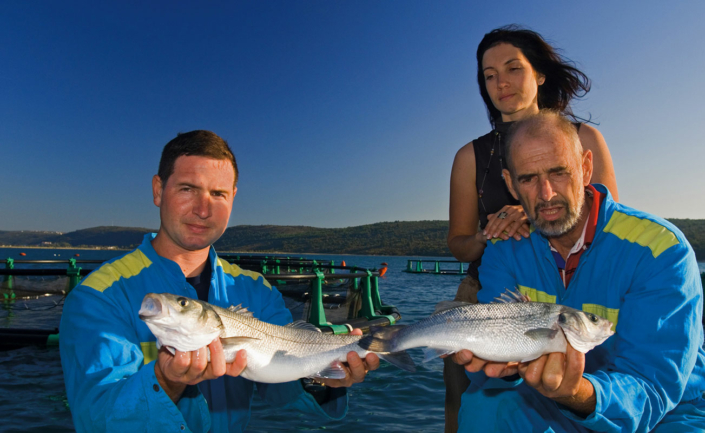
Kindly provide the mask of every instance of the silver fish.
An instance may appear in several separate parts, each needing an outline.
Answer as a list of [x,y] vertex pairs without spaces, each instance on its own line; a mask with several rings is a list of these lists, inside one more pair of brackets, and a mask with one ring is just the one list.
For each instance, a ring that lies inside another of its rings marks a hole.
[[442,302],[432,316],[406,327],[400,325],[383,328],[372,327],[370,335],[362,339],[359,346],[372,351],[401,351],[418,347],[426,347],[424,362],[445,354],[450,354],[466,348],[476,356],[485,360],[500,362],[524,362],[533,360],[547,353],[566,352],[566,339],[575,349],[585,353],[603,342],[613,334],[611,322],[594,314],[556,304],[532,302],[522,298],[522,302],[479,304],[470,304],[455,302]]
[[[158,347],[165,346],[174,354],[174,349],[181,351],[193,351],[210,344],[216,337],[220,337],[227,362],[232,362],[238,350],[245,349],[247,354],[247,367],[240,376],[263,383],[275,383],[286,382],[306,377],[340,379],[345,378],[345,371],[340,363],[346,361],[347,353],[352,351],[363,357],[370,352],[357,345],[362,336],[323,334],[312,324],[300,321],[284,326],[269,324],[256,319],[246,308],[234,307],[224,309],[205,302],[167,293],[151,293],[145,296],[138,314],[156,337]],[[416,371],[412,360],[406,352],[395,354],[379,353],[379,357],[407,371]]]

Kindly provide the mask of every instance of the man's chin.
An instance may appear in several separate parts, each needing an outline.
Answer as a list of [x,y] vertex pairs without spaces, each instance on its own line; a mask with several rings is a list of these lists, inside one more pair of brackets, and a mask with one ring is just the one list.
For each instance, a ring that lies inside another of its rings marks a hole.
[[181,240],[181,247],[186,250],[191,251],[200,251],[209,248],[219,238],[211,236],[190,236]]
[[560,237],[568,233],[574,228],[575,224],[571,225],[564,219],[554,221],[548,221],[542,220],[534,222],[534,227],[544,236],[548,238],[553,238]]

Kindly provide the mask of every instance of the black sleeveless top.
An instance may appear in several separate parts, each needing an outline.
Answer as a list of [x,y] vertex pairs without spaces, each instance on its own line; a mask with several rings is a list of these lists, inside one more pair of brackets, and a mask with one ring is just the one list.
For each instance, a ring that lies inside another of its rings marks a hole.
[[[506,205],[518,205],[519,201],[511,195],[502,176],[502,169],[506,169],[506,154],[505,141],[508,129],[513,122],[496,122],[494,130],[473,141],[476,165],[476,187],[478,195],[478,207],[480,226],[480,230],[484,229],[488,222],[488,215],[496,213]],[[481,263],[481,258],[469,264],[468,274],[477,279],[478,275],[477,269]],[[573,123],[579,132],[581,123]]]
[[488,222],[488,215],[496,213],[506,205],[515,205],[519,204],[518,200],[514,199],[508,189],[502,176],[502,170],[507,168],[506,163],[505,141],[506,133],[513,122],[497,122],[494,130],[487,134],[473,141],[476,165],[476,185],[478,196],[478,205],[480,229],[484,229]]

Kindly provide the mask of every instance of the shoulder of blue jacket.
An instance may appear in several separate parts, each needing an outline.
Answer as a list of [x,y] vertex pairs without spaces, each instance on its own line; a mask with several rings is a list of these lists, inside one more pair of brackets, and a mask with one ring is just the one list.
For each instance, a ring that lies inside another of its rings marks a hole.
[[259,280],[261,278],[264,285],[271,289],[271,286],[267,280],[259,273],[252,271],[246,270],[241,268],[237,265],[228,263],[227,261],[217,257],[216,267],[222,267],[223,272],[233,277],[243,277],[250,278],[255,281]]
[[674,246],[679,245],[684,238],[683,234],[677,228],[667,221],[640,211],[633,210],[625,206],[619,206],[612,214],[602,231],[606,233],[611,234],[622,240],[639,245],[650,250],[653,257],[657,258],[665,251]]
[[143,270],[152,265],[152,263],[146,255],[138,249],[129,253],[110,262],[104,264],[87,276],[81,285],[89,287],[101,292],[105,290],[121,279],[127,279],[136,276]]

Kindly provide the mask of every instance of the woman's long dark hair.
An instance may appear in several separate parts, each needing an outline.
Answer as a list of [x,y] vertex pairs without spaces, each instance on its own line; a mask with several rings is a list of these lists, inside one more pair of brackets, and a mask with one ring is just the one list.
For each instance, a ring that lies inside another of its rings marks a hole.
[[564,115],[574,118],[570,105],[571,98],[584,96],[590,89],[590,80],[583,72],[573,66],[573,62],[559,55],[553,47],[544,40],[540,34],[513,24],[495,29],[485,35],[477,48],[477,79],[481,94],[487,109],[490,122],[494,129],[496,121],[501,121],[501,114],[492,102],[487,91],[483,70],[482,61],[485,51],[501,43],[507,43],[521,50],[532,66],[535,71],[545,76],[545,81],[538,89],[538,103],[539,109],[547,108],[559,111]]

